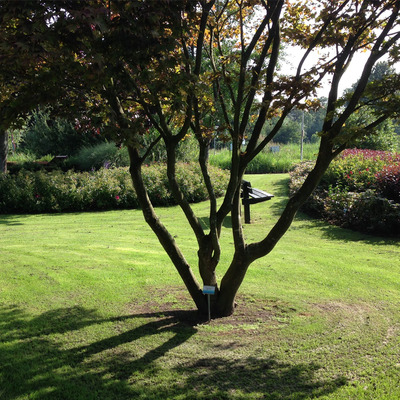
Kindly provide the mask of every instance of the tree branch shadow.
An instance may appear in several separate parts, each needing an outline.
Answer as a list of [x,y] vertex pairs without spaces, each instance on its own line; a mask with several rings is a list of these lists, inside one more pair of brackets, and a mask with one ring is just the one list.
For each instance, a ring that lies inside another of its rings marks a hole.
[[143,398],[150,399],[183,398],[189,393],[191,399],[228,399],[231,391],[250,393],[254,391],[263,392],[268,399],[303,399],[332,392],[345,383],[343,379],[319,381],[313,376],[320,367],[313,364],[282,364],[272,358],[228,359],[216,356],[208,360],[196,354],[187,354],[178,362],[171,351],[183,345],[196,334],[197,312],[184,310],[126,315],[104,319],[96,310],[77,307],[56,309],[36,316],[28,315],[21,307],[0,307],[0,399],[30,398],[35,399],[112,399]]
[[[208,398],[229,398],[229,393],[263,393],[263,399],[280,400],[317,398],[333,392],[347,383],[344,377],[340,377],[327,381],[315,377],[317,373],[322,367],[313,363],[290,364],[277,361],[274,357],[266,358],[258,358],[250,357],[243,359],[228,360],[216,357],[209,359],[201,359],[190,365],[185,365],[184,368],[190,368],[194,371],[188,382],[189,386],[196,387],[197,392],[207,392],[212,395]],[[227,377],[227,379],[218,381],[218,385],[215,385],[216,377]]]
[[0,215],[0,225],[4,225],[15,226],[22,225],[24,224],[18,221],[26,216],[22,215],[21,216],[17,215],[13,214],[14,215],[6,215],[2,214],[4,215]]
[[[206,230],[210,229],[210,226],[209,217],[199,217],[199,221],[201,224],[202,228]],[[230,229],[232,228],[232,220],[230,215],[229,215],[224,218],[222,226],[225,228]]]
[[327,239],[348,242],[360,242],[375,246],[384,245],[398,245],[400,241],[400,238],[392,237],[376,236],[331,224],[320,218],[316,218],[309,216],[303,212],[299,212],[296,217],[297,224],[296,228],[290,228],[293,229],[317,229],[322,233],[322,237]]

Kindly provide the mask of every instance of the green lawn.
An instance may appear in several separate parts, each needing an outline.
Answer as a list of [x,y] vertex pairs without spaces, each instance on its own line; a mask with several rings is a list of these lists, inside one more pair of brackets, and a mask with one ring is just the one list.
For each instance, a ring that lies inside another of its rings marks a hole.
[[[288,233],[269,256],[252,265],[238,296],[238,308],[232,317],[200,324],[176,272],[137,210],[98,213],[0,216],[0,399],[279,399],[400,399],[400,242],[356,233],[299,216]],[[288,175],[249,176],[253,185],[276,195],[271,201],[252,206],[252,224],[244,227],[248,240],[261,238],[264,230],[274,222],[285,200]],[[173,232],[190,262],[195,262],[195,239],[184,223],[178,208],[162,208],[157,211]],[[231,248],[223,249],[221,275],[231,256]],[[194,206],[207,223],[207,203],[201,203]],[[229,247],[232,238],[228,229],[223,235],[223,244]]]

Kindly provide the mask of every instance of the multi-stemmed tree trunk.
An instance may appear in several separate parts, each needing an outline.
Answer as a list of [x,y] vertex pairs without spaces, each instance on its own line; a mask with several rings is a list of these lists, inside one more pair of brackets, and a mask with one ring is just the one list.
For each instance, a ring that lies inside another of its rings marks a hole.
[[[175,150],[177,142],[189,131],[189,124],[175,136],[167,124],[161,125],[158,121],[166,121],[161,104],[156,107],[156,115],[147,115],[157,127],[168,151],[168,177],[172,193],[184,212],[196,236],[198,244],[198,268],[203,284],[216,286],[216,293],[213,299],[213,315],[229,315],[234,311],[235,297],[252,262],[267,255],[289,228],[298,210],[316,187],[333,158],[346,147],[347,139],[341,136],[341,129],[348,118],[358,107],[374,64],[395,44],[400,34],[388,35],[397,23],[398,9],[394,2],[385,4],[392,14],[385,17],[385,28],[374,38],[369,28],[380,11],[376,3],[366,1],[361,4],[347,1],[339,2],[336,6],[325,4],[325,18],[315,28],[305,47],[304,57],[300,61],[295,76],[285,81],[278,78],[276,74],[281,46],[282,15],[284,11],[284,1],[259,2],[265,13],[260,25],[255,28],[252,36],[245,38],[247,34],[244,27],[246,17],[251,13],[242,2],[236,2],[236,8],[227,2],[201,2],[202,7],[193,62],[194,67],[192,74],[201,79],[201,66],[205,58],[209,64],[210,91],[228,130],[233,147],[230,180],[222,205],[218,208],[207,171],[207,148],[210,142],[202,124],[209,110],[206,105],[200,105],[203,92],[195,87],[188,91],[188,99],[186,103],[186,121],[191,118],[190,126],[199,143],[199,160],[210,199],[209,232],[204,232],[199,222],[181,193],[175,177]],[[329,73],[332,80],[319,152],[315,166],[298,192],[290,198],[281,216],[264,239],[256,243],[245,243],[240,212],[240,191],[242,178],[247,165],[273,138],[291,109],[311,102],[307,99],[323,77]],[[171,235],[158,219],[146,193],[140,174],[140,169],[144,159],[140,157],[137,149],[131,148],[131,175],[147,222],[156,234],[181,276],[198,309],[204,313],[206,309],[205,297],[201,293],[202,288]],[[341,77],[356,51],[361,48],[372,49],[355,91],[345,107],[338,108],[338,88]],[[338,20],[346,17],[356,26],[351,34],[337,31],[337,41],[343,43],[329,64],[317,63],[314,71],[304,70],[303,64],[314,49],[325,41],[335,41],[333,28]],[[219,240],[223,220],[229,212],[231,216],[234,245],[234,254],[230,265],[219,285],[216,279],[216,269],[219,263],[220,247]],[[230,48],[235,54],[234,67],[224,61],[233,54],[224,54],[226,34],[219,24],[223,17],[227,17],[225,11],[236,14],[236,24],[230,26],[237,29],[238,44],[236,49]],[[265,138],[261,136],[263,125],[271,114],[281,115],[277,122]],[[240,146],[244,137],[248,137],[248,145],[242,150]],[[186,69],[190,71],[190,63],[187,59]],[[185,50],[185,42],[183,38],[181,45]],[[260,103],[257,94],[263,96]],[[250,124],[251,114],[255,121]],[[353,11],[351,16],[344,14]]]

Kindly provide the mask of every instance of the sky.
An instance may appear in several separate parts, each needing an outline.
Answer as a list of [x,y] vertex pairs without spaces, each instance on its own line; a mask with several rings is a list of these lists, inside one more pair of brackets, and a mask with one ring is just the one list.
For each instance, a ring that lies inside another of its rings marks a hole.
[[[339,88],[339,94],[342,94],[344,90],[351,87],[358,80],[361,75],[364,66],[368,56],[368,53],[359,53],[354,56],[354,58],[349,66],[347,71],[343,74]],[[290,50],[286,50],[287,54],[289,54],[289,64],[282,65],[282,72],[286,74],[291,74],[295,73],[298,64],[305,50],[298,47],[291,47]],[[328,96],[329,84],[326,79],[324,84],[322,88],[318,90],[318,96]],[[290,59],[293,60],[293,64],[294,65],[290,66]],[[307,67],[307,64],[304,65]]]
[[[344,74],[341,80],[339,88],[339,95],[341,95],[345,89],[350,88],[353,84],[357,82],[361,75],[364,66],[368,58],[369,52],[359,52],[354,56],[352,61],[348,68]],[[293,74],[296,72],[296,68],[301,58],[305,51],[299,47],[291,47],[290,50],[286,50],[286,53],[290,55],[288,58],[289,62],[293,59],[293,65],[291,68],[289,64],[282,65],[282,72],[286,74]],[[329,83],[326,81],[322,88],[317,91],[319,97],[328,97],[329,89]],[[394,65],[395,70],[400,73],[400,62]],[[380,61],[384,61],[386,57],[382,57]],[[310,55],[310,60],[312,60],[312,56]],[[304,65],[307,67],[307,64]]]

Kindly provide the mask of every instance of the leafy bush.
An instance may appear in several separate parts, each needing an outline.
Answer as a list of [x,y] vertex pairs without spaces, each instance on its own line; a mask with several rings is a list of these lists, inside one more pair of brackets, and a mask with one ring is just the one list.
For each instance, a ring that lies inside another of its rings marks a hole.
[[[114,142],[107,142],[89,146],[84,146],[72,157],[67,162],[67,166],[83,171],[89,171],[93,169],[99,169],[103,167],[109,168],[116,167],[125,167],[129,166],[129,155],[126,147],[119,148]],[[182,162],[192,162],[198,158],[198,148],[196,139],[188,137],[179,144],[177,151],[177,159]],[[149,162],[166,162],[166,153],[164,145],[157,145],[149,156]],[[152,136],[147,137],[145,136],[141,139],[145,142],[150,140]]]
[[[369,233],[385,235],[400,235],[400,155],[387,152],[351,149],[346,151],[336,160],[332,163],[317,189],[304,206],[303,210],[315,216],[322,217],[334,224]],[[313,163],[304,163],[297,166],[291,174],[290,192],[294,192],[300,187],[308,173],[313,168]]]
[[400,204],[393,202],[386,198],[377,195],[375,191],[371,190],[367,190],[358,194],[349,210],[345,223],[351,228],[357,230],[373,234],[377,234],[387,236],[400,236]]
[[129,157],[126,147],[118,148],[114,142],[105,142],[95,145],[82,147],[75,156],[71,157],[67,162],[67,166],[83,171],[89,171],[93,169],[99,169],[103,167],[109,168],[112,167],[125,167],[129,166]]
[[395,165],[385,166],[381,171],[376,174],[376,181],[375,185],[379,193],[383,196],[396,202],[396,203],[400,203],[400,164]]
[[95,144],[104,141],[101,137],[90,132],[78,132],[71,123],[63,119],[51,117],[49,108],[33,112],[27,124],[26,130],[21,135],[21,148],[25,152],[31,152],[37,157],[41,157],[48,154],[57,155],[72,155],[81,147],[87,145]]
[[[290,172],[289,192],[293,194],[299,189],[304,182],[309,173],[313,169],[315,162],[313,161],[308,161],[297,164],[293,171]],[[324,208],[324,203],[326,195],[326,190],[320,186],[316,188],[313,194],[302,207],[302,210],[313,216],[319,217],[323,214]]]
[[359,191],[374,187],[376,180],[376,174],[380,172],[385,166],[395,164],[400,162],[400,155],[382,151],[351,149],[347,149],[337,159],[332,162],[322,181],[322,185],[326,186],[333,185],[340,185],[348,187],[350,190]]
[[[127,168],[121,168],[107,169],[103,168],[97,171],[87,172],[78,172],[69,171],[65,173],[59,170],[50,172],[40,171],[35,172],[23,170],[14,175],[6,174],[0,175],[0,213],[35,213],[119,209],[138,208],[138,202]],[[149,196],[154,205],[166,205],[175,204],[169,190],[165,165],[153,165],[144,167],[144,179],[149,188]],[[207,194],[198,165],[186,164],[177,164],[177,177],[183,192],[189,201],[196,202],[207,199]],[[221,196],[224,192],[228,180],[227,173],[211,167],[210,172],[214,183],[217,196]]]

